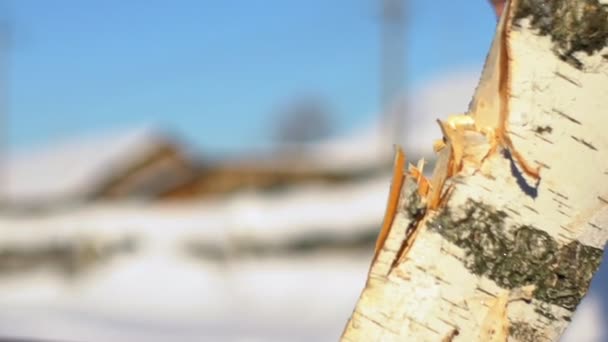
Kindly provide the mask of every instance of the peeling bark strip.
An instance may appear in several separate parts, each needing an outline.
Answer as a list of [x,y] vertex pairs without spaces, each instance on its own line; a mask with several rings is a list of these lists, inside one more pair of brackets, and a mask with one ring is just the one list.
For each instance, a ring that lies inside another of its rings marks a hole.
[[383,246],[393,223],[396,212],[400,194],[405,176],[404,170],[405,160],[405,155],[401,147],[397,147],[395,153],[393,171],[390,191],[387,205],[381,229],[377,239],[375,247],[374,260],[376,259],[380,250]]
[[448,208],[440,212],[433,220],[428,223],[428,227],[464,250],[467,257],[464,265],[475,274],[490,278],[503,288],[512,289],[535,284],[534,298],[548,303],[557,305],[573,311],[586,293],[593,275],[599,267],[604,252],[600,249],[584,245],[576,240],[562,246],[546,232],[530,226],[507,227],[504,220],[508,215],[503,211],[494,209],[484,204],[470,200],[459,210],[465,217],[455,217]]
[[430,181],[423,176],[421,164],[404,172],[402,163],[397,163],[384,222],[366,285],[342,336],[342,341],[452,341],[456,342],[557,341],[570,322],[573,312],[587,291],[593,275],[599,265],[608,235],[608,190],[604,186],[608,172],[608,116],[603,113],[608,106],[608,8],[595,0],[511,0],[505,8],[468,113],[450,116],[445,120],[438,120],[444,137],[434,144],[437,162]]

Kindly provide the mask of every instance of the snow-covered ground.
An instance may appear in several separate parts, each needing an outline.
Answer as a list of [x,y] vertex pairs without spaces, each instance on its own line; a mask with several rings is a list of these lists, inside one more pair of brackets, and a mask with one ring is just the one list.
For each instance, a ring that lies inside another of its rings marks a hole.
[[[267,245],[281,244],[307,236],[320,234],[346,240],[351,235],[379,226],[388,189],[388,176],[352,185],[303,187],[272,194],[242,194],[220,200],[178,205],[108,204],[37,217],[0,217],[0,247],[18,246],[27,249],[68,240],[95,241],[99,246],[129,236],[138,240],[137,249],[119,254],[107,262],[93,265],[87,271],[68,277],[49,267],[35,268],[23,273],[3,275],[0,284],[0,336],[24,337],[74,341],[337,341],[363,286],[371,257],[371,249],[323,250],[294,253],[282,252],[263,256],[231,254],[232,242],[252,239]],[[599,293],[595,291],[582,305],[565,341],[602,341],[606,335],[603,328],[605,320]],[[209,259],[189,255],[184,247],[191,241],[203,241],[226,252],[224,259]]]
[[[330,188],[320,185],[264,195],[251,193],[218,200],[178,205],[156,205],[129,203],[101,205],[36,217],[0,217],[0,248],[35,249],[65,241],[92,241],[99,247],[129,236],[137,240],[135,251],[117,255],[106,263],[92,265],[90,269],[69,278],[51,268],[42,267],[3,276],[0,282],[0,336],[33,337],[60,340],[112,341],[187,340],[269,341],[332,341],[338,338],[364,283],[372,250],[324,251],[264,256],[230,256],[235,242],[253,239],[259,244],[279,245],[308,236],[322,235],[347,240],[353,235],[380,225],[388,188],[388,177],[381,177],[367,182]],[[192,241],[206,242],[224,250],[227,256],[220,260],[208,260],[188,254],[185,246]]]
[[[98,272],[74,283],[43,274],[28,275],[0,285],[0,333],[5,336],[31,337],[72,341],[291,341],[336,341],[340,334],[364,283],[369,256],[329,256],[323,255],[299,258],[247,260],[224,265],[200,264],[161,255],[150,254],[117,263],[109,270]],[[605,319],[596,296],[592,294],[581,306],[569,331],[562,341],[603,341],[605,336]]]
[[40,272],[0,285],[0,334],[7,336],[34,337],[58,340],[81,341],[199,341],[204,340],[227,341],[333,341],[337,340],[364,283],[367,260],[370,256],[317,256],[247,260],[224,264],[206,264],[159,253],[145,253],[137,257],[118,261],[109,269],[98,271],[73,283]]

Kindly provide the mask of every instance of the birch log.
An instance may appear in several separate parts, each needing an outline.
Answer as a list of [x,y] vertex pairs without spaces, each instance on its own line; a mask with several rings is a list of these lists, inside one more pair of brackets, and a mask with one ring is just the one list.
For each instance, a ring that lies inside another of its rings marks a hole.
[[[438,144],[438,161],[431,180],[424,179],[421,168],[411,167],[393,181],[403,185],[395,198],[398,210],[385,218],[386,229],[380,236],[366,285],[342,336],[344,341],[556,341],[566,328],[575,309],[587,291],[592,277],[599,266],[608,232],[608,67],[608,6],[597,0],[519,0],[508,3],[497,29],[480,82],[467,115],[440,122],[444,135],[443,143]],[[395,170],[403,170],[399,153]]]

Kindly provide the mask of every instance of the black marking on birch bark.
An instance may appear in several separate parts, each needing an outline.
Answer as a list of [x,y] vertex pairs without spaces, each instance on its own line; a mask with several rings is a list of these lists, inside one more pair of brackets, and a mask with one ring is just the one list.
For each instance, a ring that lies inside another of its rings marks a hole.
[[598,199],[599,200],[605,204],[608,204],[608,200],[603,198],[600,196],[597,197]]
[[582,123],[576,119],[568,115],[562,111],[554,108],[553,107],[552,111],[557,114],[565,118],[570,121],[579,125],[582,125]]
[[547,133],[551,134],[553,130],[551,126],[547,125],[545,126],[537,126],[534,128],[534,132],[535,132],[542,135],[542,134]]
[[562,206],[569,209],[572,209],[572,207],[565,203],[555,198],[552,198],[552,200],[558,204],[560,206]]
[[593,223],[589,222],[588,224],[592,227],[597,229],[599,230],[603,229],[601,227]]
[[[459,304],[446,298],[442,295],[441,294],[440,299],[448,303],[449,304],[453,307],[464,310],[467,310],[467,307],[462,304]],[[455,326],[453,322],[448,322],[443,319],[444,318],[438,317],[438,319],[445,323],[449,325]]]
[[[506,133],[510,134],[509,135],[518,137],[522,139],[525,139],[525,137],[518,133],[514,131],[507,130]],[[512,96],[512,98],[516,98],[514,97]]]
[[523,207],[537,214],[539,214],[539,212],[535,209],[534,208],[527,205],[523,205]]
[[545,163],[542,162],[537,160],[533,160],[535,163],[539,165],[543,168],[547,169],[547,170],[551,169],[551,167]]
[[521,216],[521,214],[517,211],[509,207],[505,207],[506,210],[510,211],[510,212],[515,214],[519,216]]
[[550,188],[548,188],[548,191],[558,196],[559,197],[560,197],[565,200],[568,200],[569,199],[568,196],[562,194]]
[[571,135],[571,138],[578,142],[579,143],[595,151],[598,151],[597,148],[590,143],[586,141],[581,138],[577,138],[577,137]]
[[[456,335],[460,334],[459,333],[459,327],[455,324],[454,323],[440,317],[437,317],[437,319],[449,326],[450,326],[456,330]],[[442,299],[450,304],[454,304],[453,303],[446,299],[442,297]]]
[[574,55],[579,52],[584,52],[589,56],[601,50],[607,45],[608,37],[608,10],[597,0],[520,0],[512,22],[516,25],[521,19],[530,18],[530,25],[542,35],[549,35],[554,44],[553,51],[557,57],[578,69],[582,69],[585,65]]
[[503,155],[510,161],[511,173],[515,178],[518,185],[523,192],[527,195],[534,199],[538,197],[538,188],[540,184],[541,179],[539,178],[533,186],[527,183],[527,181],[517,167],[516,163],[509,150],[503,149]]
[[502,287],[510,289],[531,285],[537,286],[533,297],[541,301],[560,306],[573,311],[587,291],[592,277],[599,266],[603,254],[603,250],[574,241],[561,245],[547,233],[534,227],[526,225],[507,227],[505,221],[507,213],[480,202],[470,200],[458,209],[459,214],[458,218],[447,208],[443,209],[428,224],[429,228],[464,250],[466,255],[465,266],[475,275],[488,277]]
[[554,74],[559,77],[574,85],[578,87],[582,87],[581,83],[580,82],[569,77],[561,73],[556,71]]
[[546,143],[553,144],[554,144],[553,142],[545,138],[539,134],[535,134],[536,137],[546,142]]
[[575,233],[575,231],[568,227],[563,225],[560,225],[560,229],[561,228],[569,233],[573,233],[571,234]]
[[534,342],[542,340],[543,336],[542,332],[535,328],[527,322],[521,321],[517,321],[510,324],[509,329],[509,336],[514,338],[520,342]]
[[459,335],[459,331],[457,328],[453,328],[441,341],[442,342],[451,342],[453,341],[455,337]]
[[492,298],[496,298],[496,295],[487,290],[484,289],[478,286],[477,285],[476,290],[479,291]]
[[[411,317],[408,317],[409,321],[432,332],[436,334],[436,335],[440,335],[442,334],[438,331],[432,328],[426,324],[417,320],[413,317],[409,316]],[[395,335],[398,335],[398,333],[395,333]]]

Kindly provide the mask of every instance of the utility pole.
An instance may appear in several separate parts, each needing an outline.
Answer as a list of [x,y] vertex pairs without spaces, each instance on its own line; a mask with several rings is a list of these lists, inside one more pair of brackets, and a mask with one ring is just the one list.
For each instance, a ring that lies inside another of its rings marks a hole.
[[381,80],[380,95],[384,129],[389,136],[392,143],[400,143],[403,136],[406,106],[404,94],[405,62],[405,0],[381,0],[382,4],[381,54]]
[[7,189],[9,185],[8,172],[8,136],[9,132],[8,127],[9,123],[8,110],[8,82],[9,60],[10,38],[10,28],[8,22],[2,20],[0,23],[0,208],[6,204],[7,200],[2,194],[7,194]]

